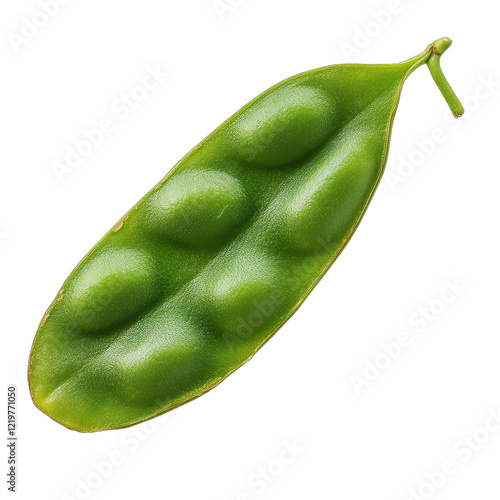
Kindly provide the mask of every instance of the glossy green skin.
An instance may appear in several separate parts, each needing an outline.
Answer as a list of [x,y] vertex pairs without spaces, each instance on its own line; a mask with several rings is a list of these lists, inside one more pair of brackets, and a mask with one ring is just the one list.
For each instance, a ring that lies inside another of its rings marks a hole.
[[133,425],[185,403],[215,386],[252,356],[295,311],[343,249],[358,224],[381,177],[386,160],[391,126],[403,82],[415,61],[392,65],[344,65],[327,67],[300,74],[273,87],[245,106],[196,147],[94,247],[68,278],[43,319],[35,339],[30,360],[30,385],[34,403],[52,418],[71,429],[87,432]]

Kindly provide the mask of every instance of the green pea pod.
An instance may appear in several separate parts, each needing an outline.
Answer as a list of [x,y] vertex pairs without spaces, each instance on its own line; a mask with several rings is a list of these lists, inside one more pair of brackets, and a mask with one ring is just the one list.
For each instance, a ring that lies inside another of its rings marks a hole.
[[387,159],[390,134],[403,83],[416,68],[426,63],[456,118],[464,111],[441,71],[438,59],[452,42],[444,37],[430,45],[422,54],[399,64],[371,65],[334,65],[299,74],[270,88],[238,111],[182,159],[165,178],[122,218],[71,273],[41,321],[29,359],[30,392],[36,406],[59,423],[71,429],[88,432],[129,426],[162,414],[210,390],[248,360],[289,319],[339,255],[357,227],[378,185]]

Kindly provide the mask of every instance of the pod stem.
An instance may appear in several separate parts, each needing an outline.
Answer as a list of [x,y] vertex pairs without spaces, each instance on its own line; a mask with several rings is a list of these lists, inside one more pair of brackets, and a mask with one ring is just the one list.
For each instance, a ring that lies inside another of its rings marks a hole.
[[440,63],[440,57],[450,46],[453,42],[448,38],[441,38],[433,43],[431,46],[433,50],[426,62],[432,77],[440,90],[455,118],[458,118],[463,115],[464,109],[459,99],[448,82],[442,71]]
[[451,39],[445,37],[437,40],[428,46],[424,52],[415,58],[410,60],[410,62],[415,62],[414,66],[411,68],[410,72],[426,62],[433,79],[441,92],[455,118],[462,116],[464,112],[463,106],[444,75],[441,68],[440,61],[441,55],[450,47],[452,43]]

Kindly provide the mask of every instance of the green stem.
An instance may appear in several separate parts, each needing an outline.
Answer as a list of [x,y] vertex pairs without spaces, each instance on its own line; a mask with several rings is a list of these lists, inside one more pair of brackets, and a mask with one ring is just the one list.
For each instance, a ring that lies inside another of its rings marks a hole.
[[464,112],[463,106],[443,74],[440,64],[440,56],[451,46],[452,42],[449,38],[440,38],[428,46],[424,52],[413,58],[404,62],[411,65],[406,77],[418,67],[426,63],[435,82],[450,108],[455,118],[462,116]]
[[448,38],[442,38],[431,44],[432,51],[426,62],[432,76],[456,119],[463,115],[464,109],[460,101],[448,82],[443,73],[440,64],[440,57],[450,46],[453,42]]

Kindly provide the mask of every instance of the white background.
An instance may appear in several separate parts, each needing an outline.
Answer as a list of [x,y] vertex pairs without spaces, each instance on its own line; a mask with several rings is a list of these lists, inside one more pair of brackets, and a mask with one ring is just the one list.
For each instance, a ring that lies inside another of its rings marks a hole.
[[[212,500],[336,498],[382,500],[500,498],[500,433],[487,416],[500,411],[499,268],[499,70],[498,7],[490,1],[478,0],[469,5],[450,0],[387,0],[347,2],[276,0],[221,0],[218,10],[210,0],[176,1],[67,0],[46,24],[20,42],[26,21],[38,16],[41,8],[35,0],[3,1],[0,13],[2,76],[0,80],[0,219],[2,370],[2,399],[9,384],[18,385],[18,499],[136,498]],[[340,258],[298,312],[252,360],[210,393],[160,418],[129,429],[88,434],[69,431],[42,414],[30,402],[25,372],[30,346],[39,321],[66,276],[93,244],[194,145],[255,95],[288,76],[320,66],[345,62],[389,63],[411,58],[440,36],[450,36],[456,43],[442,58],[443,70],[468,111],[460,121],[451,122],[445,103],[425,66],[406,82],[396,119],[386,174],[362,224]],[[52,167],[105,117],[116,126],[82,163],[58,179]],[[170,73],[127,118],[113,110],[114,102],[141,82],[149,65]],[[394,341],[404,331],[413,341],[388,363],[381,345]],[[363,377],[368,362],[388,364],[356,392],[352,376]],[[461,290],[444,292],[449,304],[440,301],[448,280],[459,284]],[[453,474],[434,474],[446,461]],[[0,455],[5,479],[7,447]],[[423,321],[421,306],[435,312]],[[286,443],[297,448],[295,455],[285,453]],[[426,485],[430,473],[441,486]],[[6,434],[5,409],[0,423]]]

